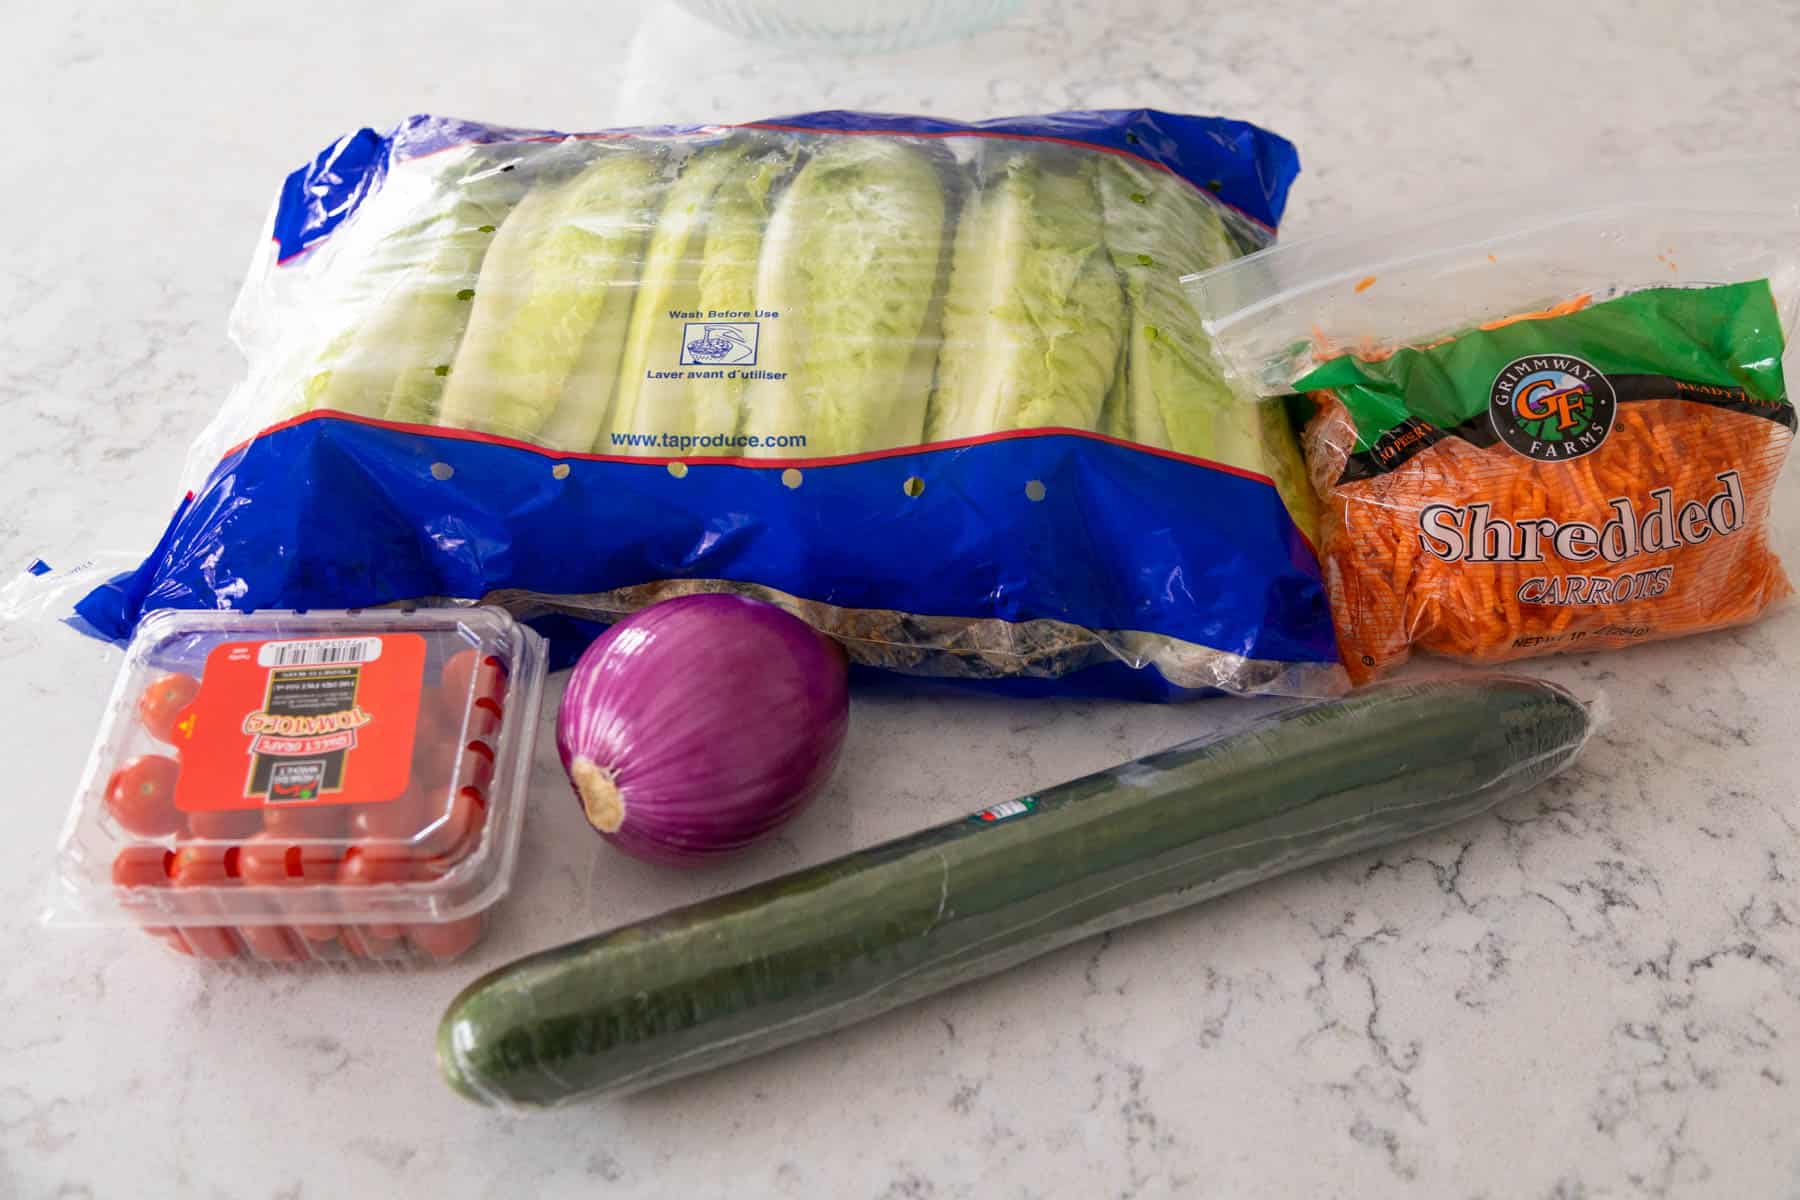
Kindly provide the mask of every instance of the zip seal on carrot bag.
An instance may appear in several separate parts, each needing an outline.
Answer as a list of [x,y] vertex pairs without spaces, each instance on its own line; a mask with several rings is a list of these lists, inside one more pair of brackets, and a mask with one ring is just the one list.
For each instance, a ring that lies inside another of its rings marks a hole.
[[1766,536],[1773,492],[1796,427],[1783,369],[1800,299],[1800,163],[1652,173],[1505,199],[1409,229],[1402,223],[1280,247],[1183,281],[1236,384],[1263,397],[1285,397],[1302,434],[1309,477],[1323,505],[1319,549],[1343,663],[1357,684],[1379,677],[1418,649],[1478,663],[1620,647],[1753,621],[1792,590]]

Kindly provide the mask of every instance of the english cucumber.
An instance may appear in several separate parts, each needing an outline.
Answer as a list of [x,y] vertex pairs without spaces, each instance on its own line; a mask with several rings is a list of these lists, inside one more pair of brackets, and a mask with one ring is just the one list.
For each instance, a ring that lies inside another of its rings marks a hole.
[[911,836],[523,959],[475,982],[452,1003],[439,1028],[438,1057],[448,1082],[474,1100],[517,1106],[546,1106],[589,1093],[640,1088],[742,1058],[841,1026],[1010,966],[1094,933],[1193,903],[1310,863],[1386,844],[1463,819],[1544,779],[1569,762],[1588,734],[1588,712],[1560,687],[1524,678],[1490,676],[1392,685],[1284,714],[1228,737],[1188,743]]

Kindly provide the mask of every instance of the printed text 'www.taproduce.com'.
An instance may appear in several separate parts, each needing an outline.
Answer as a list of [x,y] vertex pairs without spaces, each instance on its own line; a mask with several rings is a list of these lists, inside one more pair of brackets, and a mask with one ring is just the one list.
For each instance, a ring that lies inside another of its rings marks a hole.
[[693,449],[738,449],[805,448],[807,444],[806,434],[780,435],[732,434],[691,435],[687,434],[614,432],[610,434],[612,447],[626,448],[688,450]]

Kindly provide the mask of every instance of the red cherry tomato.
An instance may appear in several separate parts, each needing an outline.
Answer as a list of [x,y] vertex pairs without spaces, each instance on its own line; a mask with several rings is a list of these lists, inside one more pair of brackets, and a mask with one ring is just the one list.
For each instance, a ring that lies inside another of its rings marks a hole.
[[478,651],[471,646],[450,656],[444,663],[440,672],[440,684],[446,692],[459,699],[467,697],[479,657]]
[[408,927],[408,937],[416,947],[437,960],[444,961],[455,958],[467,951],[480,940],[484,927],[483,914],[475,915],[457,920],[433,924],[418,923]]
[[461,759],[461,766],[457,780],[459,786],[474,788],[485,796],[494,776],[495,756],[487,742],[471,741],[464,749]]
[[481,697],[471,702],[466,694],[453,693],[446,689],[427,689],[421,698],[420,715],[414,743],[415,763],[428,761],[436,765],[443,761],[442,745],[459,745],[479,739],[492,743],[496,740],[502,723],[503,711],[498,701],[491,697]]
[[140,720],[153,736],[166,743],[175,743],[179,732],[178,725],[183,714],[192,703],[199,690],[199,681],[193,677],[182,673],[173,673],[160,676],[152,681],[139,696],[137,707]]
[[477,739],[492,741],[497,737],[503,720],[503,710],[498,701],[490,697],[479,698],[469,711],[465,731],[467,738],[471,740]]
[[[412,875],[407,861],[370,855],[361,847],[352,849],[338,870],[337,881],[341,886],[352,887],[404,882]],[[360,923],[356,928],[370,939],[381,940],[397,938],[403,930],[398,923],[377,921]],[[348,945],[350,929],[346,928],[346,941]]]
[[485,791],[492,778],[495,755],[494,736],[498,730],[498,719],[488,728],[487,709],[479,707],[472,711],[471,726],[488,729],[486,737],[471,734],[467,739],[459,739],[460,730],[421,729],[416,742],[412,774],[415,784],[427,788],[454,783],[458,786],[474,786]]
[[404,882],[411,876],[405,864],[396,860],[382,858],[368,854],[363,847],[353,847],[339,866],[337,873],[337,882],[342,885],[357,886]]
[[420,718],[415,732],[411,776],[415,786],[447,779],[455,764],[455,756],[461,725],[440,705],[441,693],[429,688],[421,701]]
[[238,935],[242,938],[252,956],[262,960],[276,962],[291,962],[304,960],[310,956],[301,938],[294,932],[282,926],[266,926],[244,925],[237,927]]
[[416,784],[399,797],[389,802],[356,806],[350,817],[350,836],[359,843],[359,850],[390,858],[408,856],[394,851],[394,843],[407,848],[432,823],[436,815],[425,793]]
[[454,695],[444,688],[427,686],[421,692],[416,747],[432,740],[454,739],[460,733],[462,709],[468,704],[466,696]]
[[345,807],[337,805],[290,805],[268,807],[262,810],[264,828],[270,833],[287,840],[330,840],[344,838],[349,816]]
[[[275,835],[263,833],[249,839],[240,847],[237,865],[240,876],[246,886],[260,888],[278,888],[310,883],[329,883],[335,880],[343,855],[337,847],[289,844]],[[314,922],[296,925],[297,932],[309,942],[327,942],[339,935],[339,926],[332,922]],[[284,897],[272,894],[269,901],[278,906],[286,902]]]
[[248,886],[277,886],[333,882],[345,854],[339,847],[313,844],[290,844],[274,834],[264,832],[247,839],[239,848],[237,867],[240,876]]
[[180,768],[175,759],[160,755],[142,755],[127,761],[108,781],[105,796],[105,804],[114,821],[131,833],[146,837],[160,837],[175,833],[181,827],[182,817],[174,804],[174,794]]
[[[239,860],[237,848],[208,843],[191,843],[182,846],[175,852],[170,871],[171,884],[177,888],[204,887],[222,887],[230,884]],[[234,930],[230,926],[188,924],[179,927],[181,935],[197,956],[210,959],[231,959],[239,956],[241,949]]]
[[180,954],[191,957],[196,953],[182,935],[178,929],[166,928],[156,935],[171,949]]
[[205,843],[181,843],[176,850],[169,869],[169,876],[174,886],[181,887],[214,886],[228,886],[234,877],[242,856],[237,848]]
[[230,960],[240,956],[241,948],[233,929],[227,926],[184,926],[179,929],[180,935],[196,956],[214,960]]
[[352,818],[352,834],[360,840],[356,851],[372,859],[424,867],[439,875],[468,853],[477,840],[486,814],[477,791],[468,787],[453,792],[439,786],[428,793],[415,790],[388,804],[363,806]]
[[485,818],[485,806],[477,789],[463,786],[449,798],[449,805],[422,838],[420,844],[429,856],[425,864],[428,871],[434,874],[449,870],[469,854],[478,842]]
[[[111,870],[111,879],[116,888],[165,888],[169,886],[174,854],[163,847],[155,845],[133,845],[124,847],[114,859]],[[153,936],[165,938],[175,933],[171,926],[146,924],[141,927]]]
[[250,810],[198,811],[187,814],[187,831],[192,838],[223,841],[241,841],[259,832],[263,826],[260,811]]
[[495,754],[488,742],[472,740],[463,746],[452,748],[448,754],[432,765],[435,769],[420,769],[416,777],[434,787],[472,787],[485,796],[494,778]]
[[440,674],[441,686],[459,706],[486,696],[497,700],[503,696],[506,671],[504,663],[495,655],[481,656],[478,649],[470,646],[447,659]]
[[114,859],[111,872],[113,885],[120,887],[169,887],[174,854],[160,845],[131,845],[123,848]]
[[374,931],[387,926],[346,926],[342,934],[344,947],[354,957],[377,959],[392,957],[401,949],[402,941],[398,935],[380,935]]

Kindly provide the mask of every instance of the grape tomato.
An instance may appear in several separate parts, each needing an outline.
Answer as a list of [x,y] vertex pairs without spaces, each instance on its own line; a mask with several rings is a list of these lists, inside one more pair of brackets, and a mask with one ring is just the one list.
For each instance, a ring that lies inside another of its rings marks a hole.
[[457,957],[481,938],[487,910],[509,890],[542,697],[546,647],[538,637],[498,608],[452,607],[328,613],[159,612],[143,620],[132,642],[60,850],[68,895],[50,916],[142,926],[176,952],[201,959],[293,964],[364,958],[428,964]]
[[472,647],[452,655],[444,664],[440,678],[441,687],[454,699],[460,702],[484,699],[496,699],[503,694],[506,671],[504,662],[497,656]]
[[349,819],[349,812],[342,806],[300,806],[263,809],[261,815],[261,823],[264,829],[275,836],[290,840],[327,841],[341,841],[345,837]]
[[403,941],[395,926],[380,926],[390,932],[378,932],[377,926],[359,926],[345,928],[342,939],[346,950],[354,957],[364,959],[382,959],[391,958],[403,949]]
[[414,945],[435,959],[448,960],[458,957],[479,941],[484,929],[484,918],[481,913],[458,920],[433,924],[416,924],[407,928],[407,936]]
[[260,814],[254,810],[226,810],[187,813],[186,822],[188,837],[198,839],[240,841],[257,833],[263,828],[263,822]]
[[114,859],[111,872],[112,883],[120,887],[168,887],[171,881],[174,853],[161,845],[131,845],[123,848]]
[[282,926],[270,925],[244,925],[236,930],[253,957],[269,962],[297,962],[307,957],[307,950],[297,934]]
[[137,707],[139,718],[148,732],[159,741],[174,744],[181,735],[180,723],[199,690],[199,681],[189,674],[176,672],[161,675],[151,681],[139,696]]
[[163,755],[145,754],[128,760],[108,779],[104,804],[115,822],[130,833],[145,837],[167,836],[181,827],[181,816],[174,804],[175,789],[180,767],[176,760]]

